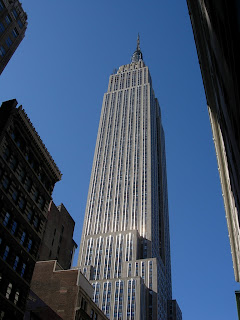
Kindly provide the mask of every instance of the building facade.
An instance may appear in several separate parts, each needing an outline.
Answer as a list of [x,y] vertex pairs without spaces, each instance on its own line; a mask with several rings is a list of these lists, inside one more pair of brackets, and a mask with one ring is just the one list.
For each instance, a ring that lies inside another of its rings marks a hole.
[[38,255],[39,248],[43,233],[47,216],[48,207],[50,202],[54,184],[61,179],[61,173],[43,143],[29,119],[22,106],[17,107],[17,100],[11,100],[3,103],[0,109],[0,320],[19,319],[23,319],[26,301],[34,268]]
[[1,74],[14,53],[17,48],[25,36],[25,32],[27,27],[27,16],[22,7],[21,3],[17,0],[0,0],[0,74]]
[[72,265],[72,262],[77,245],[73,239],[73,235],[75,223],[71,216],[63,204],[56,206],[53,201],[51,201],[48,209],[46,225],[45,228],[38,256],[39,261],[53,260],[51,259],[57,260],[63,269],[70,269]]
[[[49,309],[54,311],[62,320],[107,320],[107,318],[101,310],[96,305],[92,300],[93,293],[93,289],[91,285],[78,268],[67,270],[63,270],[56,260],[50,261],[40,261],[36,263],[33,276],[32,278],[31,287],[32,292],[36,295],[47,305]],[[32,312],[37,313],[38,309],[37,305],[32,305]],[[43,312],[44,308],[40,310]],[[26,320],[28,319],[26,314]]]
[[167,304],[172,298],[170,250],[168,204],[164,131],[161,122],[161,116],[159,104],[154,94],[150,72],[143,60],[138,38],[137,48],[132,57],[131,63],[120,67],[118,71],[110,76],[108,90],[104,95],[88,195],[78,263],[82,271],[91,282],[94,288],[94,301],[103,311],[109,319],[156,319],[167,320]]
[[240,53],[239,39],[240,35],[240,3],[236,0],[220,0],[216,1],[210,0],[187,0],[199,61],[203,80],[215,147],[216,151],[223,196],[229,234],[233,263],[235,277],[236,281],[240,282],[240,163],[240,97],[240,92],[239,88],[240,78],[240,61],[239,57]]

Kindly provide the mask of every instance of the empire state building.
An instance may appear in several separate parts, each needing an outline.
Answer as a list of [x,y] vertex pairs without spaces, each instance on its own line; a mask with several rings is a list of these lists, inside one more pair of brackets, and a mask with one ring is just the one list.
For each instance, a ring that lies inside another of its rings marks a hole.
[[174,319],[173,312],[177,310],[177,319],[181,319],[181,311],[172,298],[169,222],[165,146],[165,141],[159,104],[152,87],[152,82],[149,70],[144,63],[138,36],[137,47],[131,58],[131,63],[121,66],[116,73],[110,76],[108,90],[104,95],[95,151],[89,188],[79,255],[78,265],[94,287],[94,301],[110,319],[132,320],[159,319],[163,320]]

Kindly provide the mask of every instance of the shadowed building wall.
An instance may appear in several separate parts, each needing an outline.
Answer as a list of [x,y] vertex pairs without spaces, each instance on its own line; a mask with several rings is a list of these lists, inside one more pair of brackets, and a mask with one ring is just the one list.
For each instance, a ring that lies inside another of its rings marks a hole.
[[10,0],[12,1],[4,0],[0,0],[0,74],[1,74],[14,53],[17,48],[25,36],[25,32],[27,27],[27,16],[23,9],[21,3],[17,0]]

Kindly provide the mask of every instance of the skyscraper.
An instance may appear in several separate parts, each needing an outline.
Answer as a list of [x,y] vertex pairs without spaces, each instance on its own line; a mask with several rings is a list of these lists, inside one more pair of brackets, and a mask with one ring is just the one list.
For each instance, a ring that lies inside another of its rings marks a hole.
[[196,0],[198,1],[187,0],[188,7],[194,35],[206,97],[208,110],[213,134],[221,183],[232,255],[235,279],[240,283],[240,142],[240,127],[239,123],[240,119],[240,93],[239,89],[240,77],[240,62],[239,58],[240,50],[239,42],[240,30],[240,2],[235,0],[220,0],[216,1],[210,0]]
[[17,107],[17,102],[15,99],[3,102],[0,108],[0,320],[16,319],[21,320],[23,318],[34,267],[37,260],[39,250],[47,218],[48,208],[55,183],[61,179],[61,173],[32,124],[22,106]]
[[13,0],[9,1],[5,0],[0,0],[0,74],[1,74],[14,53],[24,37],[27,26],[27,14],[25,13],[19,0]]
[[169,227],[167,183],[164,131],[161,122],[161,115],[158,101],[155,97],[148,67],[144,64],[138,37],[137,48],[132,56],[131,63],[120,67],[118,71],[110,76],[108,90],[104,95],[101,115],[91,176],[80,248],[78,264],[83,272],[93,285],[94,289],[94,300],[110,319],[167,319],[167,304],[172,298]]

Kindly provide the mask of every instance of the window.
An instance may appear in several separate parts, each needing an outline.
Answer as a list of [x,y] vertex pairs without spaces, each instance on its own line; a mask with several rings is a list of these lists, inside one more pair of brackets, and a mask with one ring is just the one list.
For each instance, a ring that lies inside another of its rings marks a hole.
[[21,274],[20,272],[21,277],[23,277],[25,273],[26,268],[26,264],[24,262],[22,265]]
[[26,200],[21,196],[19,200],[19,208],[22,210],[25,208]]
[[11,22],[11,18],[8,14],[5,18],[5,20],[8,26]]
[[0,49],[0,56],[4,57],[3,56],[7,53],[6,52],[3,46],[1,46]]
[[26,177],[26,173],[24,169],[22,168],[21,168],[19,176],[19,178],[22,183],[24,183]]
[[12,196],[13,200],[16,201],[18,197],[18,191],[15,189],[13,189]]
[[32,187],[32,180],[28,177],[27,176],[25,183],[25,187],[28,192],[30,192]]
[[10,163],[10,167],[13,168],[11,169],[15,171],[17,167],[18,162],[17,161],[16,157],[12,156],[11,162]]
[[19,299],[19,295],[20,293],[18,289],[15,293],[14,302],[15,305],[17,305]]
[[27,251],[30,252],[32,247],[32,241],[30,238],[28,241],[27,247]]
[[6,260],[9,253],[9,249],[10,250],[8,246],[6,246],[5,249],[3,256],[3,260]]
[[0,22],[0,33],[2,33],[5,29],[4,25]]
[[12,289],[12,285],[13,284],[9,283],[6,291],[6,298],[9,299]]
[[14,38],[17,38],[19,34],[16,28],[15,28],[12,30],[12,34]]
[[33,197],[36,203],[37,201],[38,203],[39,192],[36,188],[34,195],[34,197]]
[[[1,12],[4,8],[4,6],[1,0],[0,3],[0,10]],[[1,319],[1,318],[0,317],[0,319]]]
[[18,15],[15,8],[12,10],[13,17],[14,16],[17,20]]
[[16,256],[15,259],[13,267],[14,270],[16,270],[18,265],[19,260],[19,256]]
[[45,201],[43,197],[41,196],[40,195],[39,202],[39,206],[41,210],[43,210],[45,205]]
[[5,160],[9,160],[8,159],[10,155],[10,149],[7,147],[4,151],[3,156]]
[[10,47],[12,45],[12,41],[10,37],[10,36],[5,40],[7,41],[5,41],[7,46]]
[[12,223],[11,233],[14,235],[16,231],[17,227],[17,223],[18,222],[14,221]]
[[33,213],[30,209],[27,216],[29,222],[31,222],[32,221]]
[[10,218],[10,214],[7,212],[6,212],[3,223],[4,226],[7,226]]
[[17,21],[17,22],[21,30],[23,27],[23,25],[20,19],[18,20]]
[[5,176],[3,180],[2,184],[5,189],[8,189],[9,185],[9,179]]
[[22,246],[24,244],[26,236],[26,232],[23,231],[21,236],[20,243]]
[[33,224],[36,230],[38,230],[39,224],[39,219],[37,215],[34,216]]

